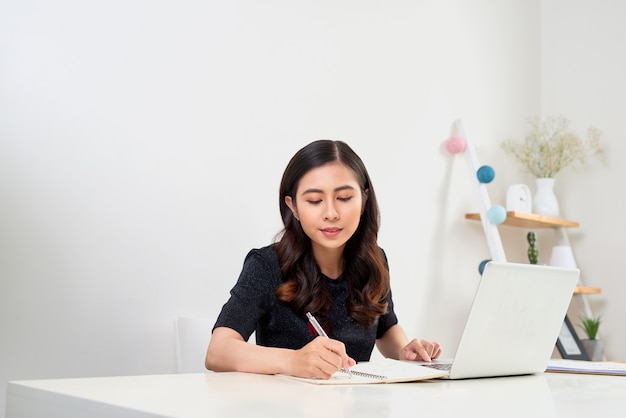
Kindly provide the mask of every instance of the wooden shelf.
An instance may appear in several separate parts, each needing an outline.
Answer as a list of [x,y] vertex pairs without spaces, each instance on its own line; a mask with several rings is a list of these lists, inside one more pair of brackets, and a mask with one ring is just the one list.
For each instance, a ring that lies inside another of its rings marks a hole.
[[[531,229],[536,228],[577,227],[580,224],[577,222],[556,218],[539,215],[531,213],[509,211],[505,220],[501,225],[506,225]],[[480,220],[480,213],[469,213],[465,215],[465,219],[476,220]]]
[[[506,219],[501,225],[506,225],[531,229],[538,228],[576,227],[578,227],[580,223],[557,218],[549,217],[535,214],[522,212],[508,211]],[[581,286],[576,286],[573,294],[601,294],[601,289],[597,288]],[[464,215],[466,219],[475,220],[480,220],[480,213],[468,213]]]
[[574,294],[597,294],[601,293],[601,289],[599,288],[595,288],[580,286],[576,286],[574,292]]

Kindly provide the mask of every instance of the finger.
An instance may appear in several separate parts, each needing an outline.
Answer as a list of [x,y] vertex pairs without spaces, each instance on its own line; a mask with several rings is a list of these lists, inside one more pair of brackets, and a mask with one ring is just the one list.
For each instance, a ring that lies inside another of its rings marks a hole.
[[356,361],[348,355],[345,348],[345,344],[340,341],[324,337],[318,337],[313,341],[318,344],[321,350],[318,354],[320,358],[329,364],[333,368],[332,372],[335,372],[341,369],[347,370],[355,365]]
[[357,363],[346,353],[345,346],[341,341],[325,338],[322,343],[324,347],[328,352],[334,354],[331,356],[325,357],[325,360],[336,366],[337,366],[337,370],[341,368],[347,368],[352,366]]
[[327,379],[331,377],[334,373],[341,369],[341,358],[333,352],[323,348],[317,352],[314,360],[312,360],[314,366],[316,370],[316,377],[321,377]]
[[356,361],[352,358],[348,356],[347,355],[345,361],[344,359],[343,367],[344,369],[348,369],[356,365]]
[[424,341],[416,340],[417,352],[420,358],[424,361],[431,361],[432,359],[434,345],[428,341]]
[[441,350],[439,344],[435,342],[429,342],[429,343],[425,345],[430,357],[432,358],[436,358],[439,354]]
[[325,337],[318,337],[314,342],[315,363],[318,370],[323,373],[327,377],[339,370],[343,367],[344,361],[337,349],[335,344],[329,339]]
[[435,343],[433,355],[432,357],[439,356],[439,355],[441,352],[441,348],[439,344],[437,343]]
[[429,354],[431,358],[437,358],[441,353],[441,347],[439,343],[437,342],[430,342],[428,343],[429,349]]
[[436,350],[432,356],[430,357],[433,359],[434,359],[438,358],[441,354],[442,351],[440,346],[437,342],[436,345]]
[[425,361],[429,362],[432,360],[431,356],[427,350],[422,346],[418,351],[418,353],[423,361]]
[[417,352],[410,349],[405,352],[405,356],[407,360],[418,360],[419,358],[419,356]]

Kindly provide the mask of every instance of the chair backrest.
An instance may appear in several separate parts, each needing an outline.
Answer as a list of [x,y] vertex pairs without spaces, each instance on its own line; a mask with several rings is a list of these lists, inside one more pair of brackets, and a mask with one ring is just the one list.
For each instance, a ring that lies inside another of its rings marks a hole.
[[205,358],[207,349],[211,336],[213,321],[204,318],[182,317],[177,317],[174,322],[176,341],[177,373],[187,373],[206,372],[205,364]]

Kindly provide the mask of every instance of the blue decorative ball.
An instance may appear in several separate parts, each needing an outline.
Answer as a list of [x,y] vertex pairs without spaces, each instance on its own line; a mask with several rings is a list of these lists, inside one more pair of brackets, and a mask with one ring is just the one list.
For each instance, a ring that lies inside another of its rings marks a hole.
[[487,260],[483,260],[479,265],[479,267],[478,269],[481,276],[482,276],[484,270],[487,263],[491,261],[490,259],[485,259]]
[[506,209],[499,205],[495,205],[488,209],[487,213],[487,217],[490,223],[495,224],[500,224],[506,220],[507,214]]
[[495,177],[495,173],[494,169],[490,166],[485,165],[480,167],[477,171],[477,177],[480,183],[490,183],[494,178]]

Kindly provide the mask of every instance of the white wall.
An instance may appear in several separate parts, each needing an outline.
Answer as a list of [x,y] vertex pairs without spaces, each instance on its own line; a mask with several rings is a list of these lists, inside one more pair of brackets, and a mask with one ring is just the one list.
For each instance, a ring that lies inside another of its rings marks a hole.
[[[626,72],[626,56],[622,50],[626,39],[626,29],[622,23],[626,14],[626,3],[608,0],[594,1],[549,0],[542,3],[542,96],[541,105],[543,114],[563,114],[568,116],[581,134],[585,134],[587,127],[592,125],[602,129],[607,150],[605,163],[595,162],[580,170],[567,170],[557,177],[557,191],[565,217],[580,221],[582,227],[571,231],[570,238],[586,285],[602,288],[602,295],[586,297],[594,314],[602,315],[604,321],[600,329],[601,337],[606,340],[608,358],[626,361],[626,334],[623,326],[626,310],[623,297],[626,293],[626,282],[621,268],[624,255],[623,237],[626,232],[624,213],[623,181],[626,177],[626,168],[622,159],[626,154],[626,127],[623,114],[623,101],[626,94],[624,79]],[[569,316],[577,322],[581,306],[577,311],[573,303]]]
[[[288,158],[303,145],[317,138],[345,139],[367,163],[380,199],[383,218],[380,242],[389,255],[398,314],[409,335],[440,340],[446,355],[452,355],[478,278],[477,265],[490,256],[479,224],[462,219],[464,213],[478,210],[464,158],[454,158],[441,149],[453,120],[463,116],[481,161],[496,168],[496,179],[489,187],[493,203],[502,203],[507,185],[526,179],[498,148],[503,139],[524,134],[527,117],[542,110],[562,110],[582,123],[596,122],[607,129],[607,139],[617,154],[622,126],[602,112],[592,89],[560,104],[561,90],[552,91],[545,48],[540,49],[541,29],[554,42],[548,23],[558,21],[565,1],[545,5],[542,25],[540,1],[328,1],[112,1],[99,3],[61,0],[48,4],[26,0],[0,4],[0,382],[16,379],[174,372],[175,368],[173,318],[178,315],[215,317],[236,279],[247,250],[268,244],[280,227],[276,188]],[[607,272],[615,258],[608,258],[604,230],[616,231],[619,217],[597,219],[597,202],[605,197],[607,210],[617,211],[613,193],[591,198],[601,180],[613,192],[617,168],[615,163],[591,176],[562,198],[568,215],[584,224],[576,243],[587,252],[580,263],[594,273],[607,307],[621,277]],[[505,229],[502,237],[511,244],[510,261],[524,261],[525,231]],[[623,346],[610,339],[609,353],[626,359]],[[607,339],[619,316],[607,310]]]

